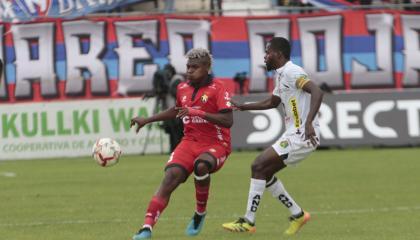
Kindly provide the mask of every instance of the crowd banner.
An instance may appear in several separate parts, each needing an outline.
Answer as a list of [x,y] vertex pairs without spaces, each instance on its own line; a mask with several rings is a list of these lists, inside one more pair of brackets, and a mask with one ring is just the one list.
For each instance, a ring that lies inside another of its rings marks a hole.
[[0,0],[0,15],[2,22],[19,22],[32,21],[38,19],[42,19],[47,17],[52,18],[74,18],[83,16],[94,12],[110,10],[130,4],[144,1],[146,0],[101,0],[97,1],[89,0]]
[[[420,146],[420,90],[414,90],[394,91],[361,92],[332,94],[326,94],[318,115],[320,127],[321,147],[379,146]],[[282,112],[280,108],[271,110],[235,112],[234,125],[232,129],[232,144],[235,149],[252,149],[268,147],[276,141],[284,131],[284,122]],[[269,97],[268,93],[244,96],[235,96],[239,102],[253,102]]]
[[54,158],[88,156],[92,154],[92,148],[97,139],[104,137],[110,137],[116,140],[120,144],[124,154],[167,153],[169,149],[169,139],[158,124],[151,124],[141,129],[138,135],[130,128],[130,119],[135,116],[146,117],[151,115],[155,106],[155,98],[141,101],[137,98],[126,98],[124,99],[115,99],[93,100],[42,102],[34,103],[1,105],[0,114],[1,127],[0,132],[0,160],[23,159]]
[[419,13],[411,12],[380,10],[382,11],[348,11],[332,13],[281,16],[275,17],[218,17],[198,16],[183,17],[167,15],[146,17],[84,18],[74,20],[51,19],[21,24],[4,23],[0,24],[0,33],[5,37],[0,39],[0,56],[6,64],[5,73],[0,82],[0,102],[12,102],[29,99],[40,100],[84,98],[88,99],[92,96],[115,97],[138,94],[152,91],[152,75],[166,63],[171,63],[180,74],[185,72],[185,53],[192,47],[209,48],[214,58],[213,73],[217,79],[232,80],[236,73],[245,72],[249,81],[249,91],[254,92],[267,92],[272,86],[272,76],[266,72],[264,63],[265,45],[271,36],[281,36],[290,39],[292,44],[291,60],[304,68],[315,82],[328,84],[333,89],[388,88],[411,88],[420,86],[419,76],[420,62]]

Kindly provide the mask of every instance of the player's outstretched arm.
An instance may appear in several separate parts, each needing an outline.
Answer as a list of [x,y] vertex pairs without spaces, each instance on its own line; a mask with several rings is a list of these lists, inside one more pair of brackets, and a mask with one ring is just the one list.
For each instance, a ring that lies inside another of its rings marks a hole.
[[251,103],[241,104],[233,100],[231,100],[232,105],[239,110],[243,111],[250,110],[264,110],[268,109],[275,108],[279,105],[281,101],[280,97],[279,97],[275,95],[271,95],[270,97],[264,100],[257,102]]
[[223,127],[227,128],[231,128],[233,124],[233,115],[231,110],[227,111],[229,112],[214,113],[216,114],[210,113],[206,113],[204,117],[206,120]]
[[137,124],[136,129],[136,133],[138,133],[141,128],[147,124],[153,122],[166,120],[173,119],[177,116],[177,112],[175,109],[175,107],[173,107],[159,113],[148,118],[136,117],[132,118],[130,122],[130,127],[132,127]]

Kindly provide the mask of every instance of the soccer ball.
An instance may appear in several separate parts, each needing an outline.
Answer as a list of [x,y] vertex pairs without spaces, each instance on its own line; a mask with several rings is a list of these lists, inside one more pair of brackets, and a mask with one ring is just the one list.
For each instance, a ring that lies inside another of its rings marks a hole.
[[114,140],[110,138],[101,138],[96,141],[94,145],[92,150],[92,154],[94,159],[97,163],[98,164],[103,167],[109,167],[114,165],[117,164],[121,155],[121,149],[119,143]]

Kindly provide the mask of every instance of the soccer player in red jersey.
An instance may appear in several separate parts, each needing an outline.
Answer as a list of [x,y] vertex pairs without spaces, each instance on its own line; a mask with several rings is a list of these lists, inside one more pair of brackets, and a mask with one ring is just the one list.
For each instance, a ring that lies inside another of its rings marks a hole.
[[138,233],[133,236],[133,240],[151,238],[152,230],[158,219],[168,204],[172,192],[193,173],[195,179],[196,201],[196,210],[186,230],[186,235],[193,236],[199,233],[203,225],[205,217],[210,184],[210,175],[222,167],[231,150],[230,128],[234,122],[230,100],[230,93],[226,90],[221,82],[214,81],[209,74],[212,62],[212,57],[208,50],[200,48],[191,49],[186,55],[187,59],[187,81],[178,85],[177,89],[176,106],[148,118],[135,117],[131,121],[131,126],[136,126],[136,133],[148,123],[176,118],[182,118],[184,125],[184,138],[172,153],[166,165],[164,178],[149,204],[143,224]]

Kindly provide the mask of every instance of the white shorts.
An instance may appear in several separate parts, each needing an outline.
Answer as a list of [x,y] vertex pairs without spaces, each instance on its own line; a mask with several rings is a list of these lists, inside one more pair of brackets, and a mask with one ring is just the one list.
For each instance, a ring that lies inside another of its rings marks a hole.
[[[286,155],[288,156],[283,160],[286,165],[294,165],[298,163],[304,159],[312,153],[316,148],[311,144],[310,140],[304,140],[305,134],[299,135],[295,133],[291,134],[286,132],[272,145],[273,148],[279,156]],[[319,134],[317,134],[318,140],[319,138]]]

